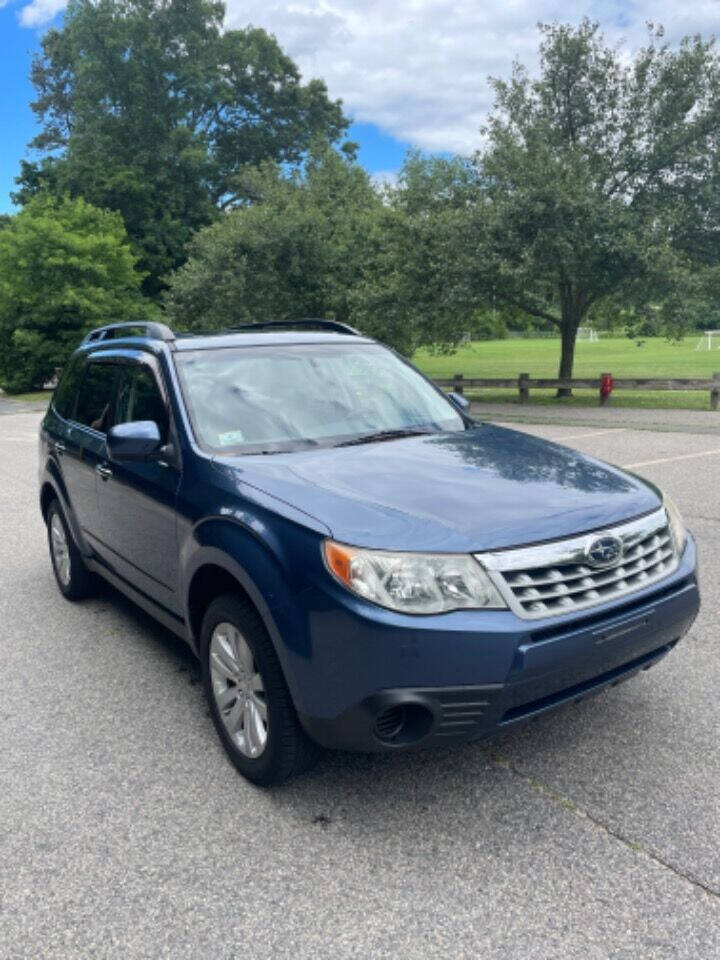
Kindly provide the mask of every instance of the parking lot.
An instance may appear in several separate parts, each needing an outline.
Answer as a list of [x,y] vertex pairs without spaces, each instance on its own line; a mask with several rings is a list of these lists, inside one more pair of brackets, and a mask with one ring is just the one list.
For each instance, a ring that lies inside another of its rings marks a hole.
[[717,434],[556,425],[518,427],[632,468],[660,485],[676,500],[699,544],[704,609],[688,637],[659,666],[594,699],[563,709],[494,740],[445,752],[396,756],[327,755],[310,775],[269,793],[241,780],[226,760],[204,707],[195,663],[182,644],[109,588],[97,599],[74,605],[62,600],[52,577],[37,501],[37,412],[0,415],[0,956],[4,958],[214,958],[509,958],[687,958],[713,960],[720,955],[720,683],[720,438]]

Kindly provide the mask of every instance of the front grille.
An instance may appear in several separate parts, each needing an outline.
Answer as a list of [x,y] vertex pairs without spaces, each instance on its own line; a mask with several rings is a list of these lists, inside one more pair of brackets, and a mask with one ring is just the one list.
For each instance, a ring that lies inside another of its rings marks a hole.
[[667,527],[645,538],[631,548],[625,550],[620,564],[610,569],[599,570],[580,564],[533,568],[504,575],[505,582],[520,605],[530,614],[546,614],[575,608],[579,603],[609,599],[656,578],[666,570],[666,565],[671,564],[674,554],[670,533]]
[[[664,508],[653,514],[620,526],[565,540],[531,547],[479,555],[478,559],[486,568],[512,610],[524,618],[539,618],[571,612],[615,599],[660,580],[677,567],[678,560]],[[621,545],[620,555],[612,565],[600,567],[588,560],[589,547],[597,540],[608,537],[619,540]]]

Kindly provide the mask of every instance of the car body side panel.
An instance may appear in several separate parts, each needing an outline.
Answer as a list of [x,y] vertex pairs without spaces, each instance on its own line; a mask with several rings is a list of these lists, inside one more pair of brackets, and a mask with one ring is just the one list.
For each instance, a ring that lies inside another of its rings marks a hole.
[[[64,510],[74,538],[81,552],[86,555],[91,554],[91,548],[77,516],[75,508],[75,487],[68,488],[68,469],[67,450],[71,429],[71,424],[59,417],[50,406],[41,426],[41,451],[40,490],[46,482],[51,485]],[[69,473],[72,482],[73,471],[71,466]]]
[[70,423],[63,431],[63,440],[65,450],[60,459],[61,467],[76,519],[85,539],[89,541],[100,536],[100,515],[97,497],[96,480],[97,480],[96,467],[105,459],[105,437],[97,432]]
[[178,593],[178,551],[175,508],[180,476],[175,467],[156,463],[107,463],[113,475],[97,482],[102,526],[102,544],[99,548],[105,561],[122,576],[165,607],[177,613],[182,611],[182,600]]

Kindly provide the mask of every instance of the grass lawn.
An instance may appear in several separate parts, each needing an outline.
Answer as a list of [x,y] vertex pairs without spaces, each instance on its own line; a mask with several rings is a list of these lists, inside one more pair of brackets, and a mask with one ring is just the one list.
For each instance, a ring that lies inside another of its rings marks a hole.
[[[575,377],[597,377],[606,370],[615,377],[710,378],[715,371],[720,372],[720,350],[695,350],[700,334],[685,338],[681,343],[669,343],[661,338],[648,338],[641,348],[625,337],[605,338],[595,342],[581,341],[577,342],[574,371]],[[425,350],[418,351],[413,360],[428,376],[445,379],[459,372],[468,377],[515,377],[521,372],[527,372],[532,377],[553,377],[557,375],[560,350],[560,338],[547,339],[514,339],[490,341],[477,341],[459,348],[453,355],[433,355]],[[709,409],[709,392],[683,391],[614,391],[611,403],[619,406]],[[531,403],[561,403],[569,405],[598,405],[597,391],[577,391],[572,398],[557,400],[553,391],[532,390],[530,394]],[[478,390],[466,392],[472,397],[492,402],[517,402],[517,390]]]
[[[578,377],[597,377],[606,370],[616,377],[709,378],[720,369],[720,350],[695,350],[700,334],[696,334],[679,343],[669,343],[663,338],[648,338],[641,348],[625,337],[605,338],[595,342],[578,341],[573,374]],[[467,377],[515,377],[522,371],[533,377],[553,377],[557,375],[561,340],[544,338],[477,341],[461,347],[452,355],[432,355],[426,350],[419,350],[412,359],[428,376],[447,379],[460,372]],[[616,391],[612,394],[611,404],[619,406],[700,409],[709,409],[709,392],[689,391]],[[578,390],[573,397],[557,400],[553,391],[531,390],[531,403],[579,406],[597,406],[598,393],[593,390]],[[518,403],[517,390],[466,390],[469,396],[483,401]],[[48,390],[5,396],[21,402],[47,402],[52,392]]]
[[4,398],[24,403],[35,402],[41,402],[48,403],[52,394],[53,390],[43,390],[17,394],[7,394],[1,391],[0,393]]

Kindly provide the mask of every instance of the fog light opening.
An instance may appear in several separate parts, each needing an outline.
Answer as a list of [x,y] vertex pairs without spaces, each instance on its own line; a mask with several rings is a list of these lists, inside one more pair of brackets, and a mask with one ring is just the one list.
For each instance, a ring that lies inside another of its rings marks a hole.
[[408,703],[387,708],[376,717],[374,728],[375,735],[382,743],[397,745],[409,744],[420,740],[429,733],[433,720],[432,712],[422,704],[414,703]]

